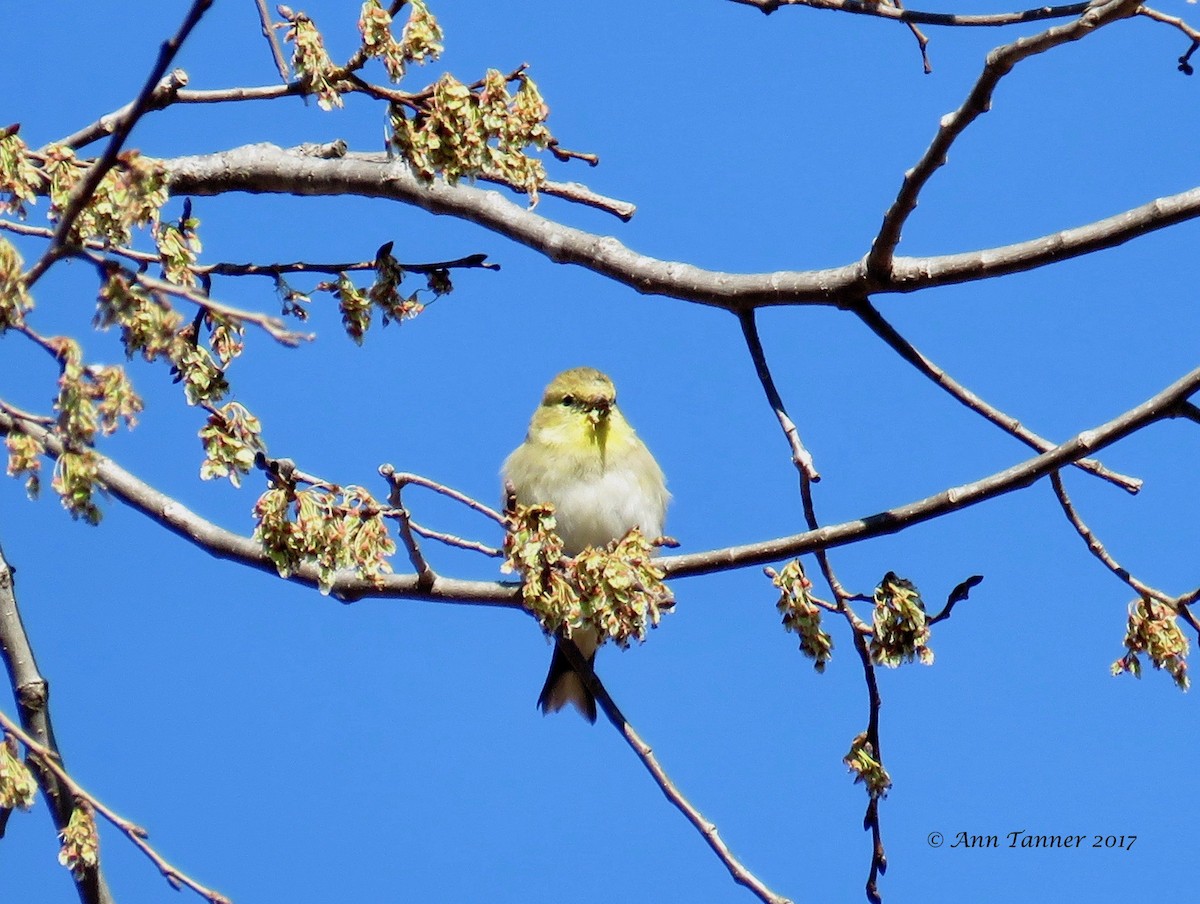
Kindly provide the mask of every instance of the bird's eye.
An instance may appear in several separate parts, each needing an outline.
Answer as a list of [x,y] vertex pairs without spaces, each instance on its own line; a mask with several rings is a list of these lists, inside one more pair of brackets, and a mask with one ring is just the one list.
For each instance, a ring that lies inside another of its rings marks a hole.
[[570,395],[566,395],[561,399],[561,404],[568,407],[575,405],[575,398]]

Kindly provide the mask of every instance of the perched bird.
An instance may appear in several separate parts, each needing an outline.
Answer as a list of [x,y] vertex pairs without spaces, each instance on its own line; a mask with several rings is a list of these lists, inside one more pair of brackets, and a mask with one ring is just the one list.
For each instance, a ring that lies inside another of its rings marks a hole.
[[[504,461],[502,479],[513,486],[520,505],[552,503],[565,554],[573,557],[588,547],[601,547],[637,526],[651,540],[661,536],[669,496],[660,467],[616,406],[615,388],[609,377],[592,367],[579,367],[559,373],[546,389],[539,407],[534,412],[525,441]],[[570,702],[592,723],[596,720],[596,701],[556,644],[547,679],[537,702],[543,713],[557,712]],[[594,661],[599,640],[593,628],[573,630],[571,639],[589,663]]]

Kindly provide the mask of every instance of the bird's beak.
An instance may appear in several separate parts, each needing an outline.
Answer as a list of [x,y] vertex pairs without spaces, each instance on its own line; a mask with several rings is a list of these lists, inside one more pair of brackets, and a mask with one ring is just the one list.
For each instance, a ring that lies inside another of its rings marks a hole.
[[594,427],[598,427],[601,423],[606,422],[611,412],[611,403],[607,400],[600,400],[591,405],[588,410],[588,419]]

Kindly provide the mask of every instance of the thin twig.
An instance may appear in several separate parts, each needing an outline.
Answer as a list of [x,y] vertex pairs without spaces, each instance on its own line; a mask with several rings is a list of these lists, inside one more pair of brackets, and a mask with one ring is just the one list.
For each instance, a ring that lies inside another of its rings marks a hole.
[[1082,3],[1053,7],[1047,6],[1016,12],[985,14],[960,14],[927,12],[891,6],[867,0],[730,0],[735,3],[753,7],[768,15],[785,6],[800,6],[890,19],[903,22],[950,27],[1000,27],[1028,22],[1076,16],[1084,12],[1090,4]]
[[261,25],[262,35],[269,45],[276,68],[283,83],[287,84],[289,80],[289,71],[270,16],[265,0],[255,0],[258,11]]
[[969,596],[970,590],[983,581],[983,575],[973,575],[955,586],[948,596],[947,601],[942,610],[935,615],[928,617],[927,624],[932,625],[949,618],[955,605],[959,602],[966,600]]
[[185,17],[177,33],[161,45],[158,58],[140,93],[126,113],[114,126],[112,136],[100,158],[94,162],[72,190],[48,247],[25,275],[26,288],[32,287],[59,256],[67,243],[74,224],[86,204],[90,201],[103,178],[114,165],[124,144],[137,121],[148,111],[158,85],[188,36],[212,4],[213,0],[195,0]]
[[177,94],[174,102],[184,104],[212,104],[276,99],[284,97],[305,94],[306,88],[300,81],[296,80],[283,85],[272,85],[224,88],[220,89],[181,90]]
[[178,889],[182,884],[214,904],[231,904],[230,900],[223,895],[200,884],[168,862],[145,840],[149,834],[144,828],[122,817],[106,806],[71,777],[59,762],[56,751],[40,743],[0,711],[0,726],[20,740],[41,765],[53,773],[70,791],[73,797],[84,800],[123,834],[151,860],[169,884]]
[[800,440],[798,430],[790,417],[780,396],[765,358],[765,353],[757,330],[755,309],[748,308],[738,312],[740,325],[760,383],[774,412],[791,450],[791,460],[803,478],[816,482],[820,479],[811,455]]
[[[800,491],[806,523],[810,531],[820,531],[820,523],[816,515],[812,487],[819,478],[811,457],[800,441],[797,429],[786,412],[786,407],[774,382],[758,332],[753,307],[738,312],[744,339],[753,361],[760,382],[777,418],[792,451],[792,460],[798,472]],[[850,595],[838,578],[825,549],[814,550],[822,574],[836,602],[836,609],[848,622],[861,660],[868,689],[868,727],[865,739],[881,762],[879,731],[879,708],[881,704],[873,663],[868,650],[865,637],[869,630],[850,605]],[[875,904],[880,901],[877,885],[878,876],[886,869],[886,858],[882,841],[877,799],[873,794],[870,798],[864,818],[864,828],[872,832],[872,852],[866,889],[867,897]]]
[[[260,276],[272,278],[285,273],[307,273],[336,274],[342,272],[370,271],[376,268],[376,260],[324,263],[301,261],[259,264],[251,262],[245,263],[222,262],[188,265],[187,270],[199,276],[210,275],[233,276]],[[450,260],[412,263],[399,262],[400,268],[407,272],[426,274],[441,270],[462,269],[483,269],[497,271],[501,269],[501,264],[487,261],[487,254],[477,253]],[[142,264],[161,264],[161,256],[156,253],[143,251],[125,246],[114,246],[95,239],[88,239],[83,244],[84,249],[118,256]],[[54,235],[51,229],[18,222],[0,219],[0,229],[19,235],[49,239]]]
[[499,558],[504,556],[503,551],[495,547],[475,541],[467,540],[454,535],[427,528],[415,521],[410,519],[409,523],[414,533],[426,538],[438,541],[447,545],[470,551],[474,551],[493,558]]
[[[958,382],[913,346],[865,298],[846,307],[854,313],[880,338],[906,361],[961,403],[1011,435],[1040,452],[1048,451],[1054,444],[1025,427],[1016,419],[991,405]],[[1134,494],[1141,489],[1144,481],[1109,470],[1093,459],[1083,459],[1072,464]]]
[[[866,731],[866,741],[870,746],[872,756],[882,765],[880,733],[880,712],[882,700],[879,690],[875,666],[866,639],[871,630],[861,619],[850,604],[851,596],[837,578],[826,550],[821,548],[814,552],[821,571],[851,629],[852,641],[861,663],[868,695],[868,723]],[[878,877],[886,871],[887,863],[882,834],[877,795],[870,795],[864,817],[863,828],[872,834],[871,856],[865,890],[868,899],[874,904],[880,904],[881,898],[878,889]],[[801,498],[806,521],[811,532],[819,529],[819,521],[816,515],[811,482],[801,473]]]
[[[308,273],[337,274],[342,272],[373,271],[377,265],[375,260],[338,263],[316,263],[299,261],[288,263],[259,264],[222,262],[204,265],[195,265],[192,272],[225,276],[255,276],[276,277],[284,273]],[[428,263],[399,263],[399,267],[406,272],[426,274],[441,270],[478,268],[496,271],[501,269],[501,264],[486,262],[487,254],[478,253],[451,260]]]
[[506,526],[506,520],[501,513],[482,503],[458,491],[432,480],[413,473],[396,471],[391,465],[385,463],[378,471],[391,485],[402,487],[410,484],[423,487],[459,502],[494,521],[502,526]]
[[27,421],[44,427],[48,427],[56,423],[57,419],[53,417],[35,414],[24,410],[0,399],[0,410],[4,411],[17,420]]
[[[928,75],[932,73],[932,67],[927,50],[929,42],[928,38],[921,30],[915,22],[910,20],[905,23],[917,41],[922,60],[924,74]],[[898,10],[904,11],[904,6],[901,0],[890,0],[890,4]]]
[[949,149],[970,124],[991,108],[993,94],[998,83],[1021,61],[1092,33],[1102,26],[1135,13],[1138,0],[1109,0],[1101,5],[1089,6],[1076,22],[1053,27],[1039,34],[1020,38],[989,53],[983,70],[971,91],[958,110],[943,117],[938,131],[929,147],[915,166],[905,173],[900,191],[885,217],[865,261],[866,272],[870,278],[885,281],[891,278],[895,250],[900,241],[902,229],[908,217],[916,207],[918,196],[935,171],[945,163]]
[[[279,317],[233,307],[185,286],[152,277],[146,274],[126,271],[130,279],[153,293],[168,295],[188,301],[213,314],[255,325],[281,344],[290,347],[298,347],[302,342],[315,340],[315,334],[291,331]],[[99,255],[81,252],[100,267],[110,265],[107,259]]]
[[[77,151],[91,143],[113,133],[126,117],[132,114],[135,102],[130,102],[117,110],[105,115],[90,125],[52,144],[67,147]],[[160,110],[174,102],[177,92],[189,83],[187,73],[181,69],[175,69],[162,78],[154,88],[149,99],[145,112]]]
[[1141,581],[1122,567],[1108,551],[1105,546],[1078,514],[1066,489],[1059,471],[1054,471],[1049,476],[1054,492],[1065,515],[1087,546],[1090,552],[1106,566],[1110,571],[1142,597],[1150,598],[1175,608],[1176,602],[1170,595]]
[[1189,48],[1178,60],[1178,69],[1186,75],[1192,75],[1194,70],[1190,62],[1191,58],[1200,47],[1200,31],[1195,28],[1179,17],[1167,15],[1147,6],[1140,6],[1135,14],[1178,28],[1191,42]]
[[608,719],[619,732],[650,774],[664,795],[700,833],[710,848],[727,868],[736,883],[748,889],[765,904],[793,904],[790,900],[773,892],[735,857],[721,838],[716,825],[705,817],[688,801],[671,780],[653,753],[652,749],[633,728],[596,675],[592,666],[573,643],[556,638],[558,647],[587,688],[593,695]]
[[562,147],[556,138],[547,142],[546,148],[557,159],[563,162],[567,162],[572,159],[582,160],[592,167],[597,166],[600,162],[599,156],[593,153],[588,153],[570,150]]
[[402,495],[403,484],[393,481],[390,482],[389,503],[392,507],[392,515],[397,522],[400,536],[418,579],[418,586],[426,590],[433,585],[438,577],[425,558],[415,537],[409,513],[403,504]]

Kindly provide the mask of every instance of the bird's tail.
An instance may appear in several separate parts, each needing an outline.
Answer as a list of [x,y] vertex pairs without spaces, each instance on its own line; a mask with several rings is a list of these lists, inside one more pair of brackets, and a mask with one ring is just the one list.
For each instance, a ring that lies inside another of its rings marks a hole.
[[597,716],[597,708],[595,699],[560,648],[558,644],[569,643],[575,646],[590,664],[594,662],[596,653],[595,644],[583,642],[577,645],[573,640],[561,638],[556,641],[555,648],[546,680],[538,699],[538,705],[544,714],[557,712],[569,704],[573,704],[588,721],[595,724]]

